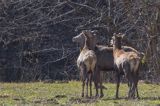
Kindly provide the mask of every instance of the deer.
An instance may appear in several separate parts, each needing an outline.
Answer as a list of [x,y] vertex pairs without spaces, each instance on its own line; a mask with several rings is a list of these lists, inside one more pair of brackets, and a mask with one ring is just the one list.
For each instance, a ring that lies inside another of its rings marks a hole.
[[[81,51],[77,60],[77,66],[80,71],[80,75],[82,82],[82,97],[84,97],[84,88],[86,84],[86,97],[88,97],[88,83],[89,81],[90,93],[90,98],[92,95],[92,78],[95,68],[97,60],[97,57],[94,51],[94,48],[96,47],[94,47],[96,43],[94,37],[95,36],[91,36],[90,32],[86,30],[83,31],[79,34],[83,36],[84,36],[85,40],[84,42],[84,46]],[[73,41],[74,43],[74,40]]]
[[[99,45],[96,43],[94,50],[96,54],[97,58],[96,71],[95,69],[94,79],[93,77],[96,90],[96,95],[94,96],[102,97],[104,96],[103,92],[102,81],[102,72],[107,72],[116,70],[114,68],[114,62],[113,51],[113,47],[109,47],[106,45]],[[85,42],[85,37],[81,34],[78,35],[73,37],[72,40],[74,42],[79,44],[80,48],[81,51],[84,46]],[[122,46],[122,49],[127,52],[130,52],[131,51],[136,53],[140,55],[143,53],[139,52],[135,49],[131,47],[127,46]],[[98,36],[94,30],[89,30],[93,37],[94,35],[95,37],[96,42],[98,42]],[[99,94],[99,90],[97,89],[100,89],[100,96]],[[143,58],[143,55],[142,56]]]
[[138,89],[137,87],[138,83],[138,69],[140,64],[141,58],[138,53],[137,53],[133,51],[129,51],[127,52],[122,49],[122,44],[121,44],[123,36],[125,35],[121,33],[117,34],[114,33],[111,41],[111,44],[113,44],[113,52],[114,62],[114,66],[116,71],[117,79],[116,94],[116,98],[118,98],[119,89],[120,83],[120,79],[121,75],[125,75],[126,79],[127,77],[129,90],[128,92],[128,96],[129,100],[131,98],[135,98],[135,90],[137,93],[137,98],[139,98]]

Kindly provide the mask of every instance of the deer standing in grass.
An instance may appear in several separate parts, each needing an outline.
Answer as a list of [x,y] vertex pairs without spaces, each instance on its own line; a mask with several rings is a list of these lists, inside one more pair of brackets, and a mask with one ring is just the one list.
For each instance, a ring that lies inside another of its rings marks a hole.
[[[90,34],[96,38],[95,40],[97,41],[92,42],[93,44],[93,48],[94,46],[96,47],[92,49],[95,51],[97,57],[97,61],[96,68],[94,76],[94,81],[96,89],[96,96],[97,96],[103,97],[104,93],[103,95],[102,82],[102,76],[99,74],[102,73],[104,70],[104,72],[113,71],[114,71],[114,62],[113,51],[113,47],[109,47],[104,45],[98,45],[94,43],[97,42],[98,42],[98,37],[97,39],[98,35],[94,32],[96,31],[90,31]],[[72,38],[73,42],[75,42],[79,44],[80,45],[80,49],[84,49],[83,48],[85,44],[85,36],[82,34],[80,34]],[[123,46],[122,49],[126,52],[134,52],[140,55],[143,53],[139,52],[133,48],[128,46]],[[98,91],[99,87],[98,86],[100,86],[100,94],[100,96]]]
[[124,35],[120,33],[118,34],[114,34],[114,36],[112,38],[113,48],[114,65],[116,70],[117,76],[117,83],[116,94],[116,98],[118,98],[119,87],[120,83],[120,77],[123,73],[128,80],[129,91],[128,92],[128,98],[135,98],[135,90],[137,93],[137,97],[139,98],[138,90],[137,86],[138,82],[138,70],[141,58],[137,53],[132,51],[128,52],[126,52],[123,50],[121,45],[122,39]]
[[[90,90],[90,98],[92,95],[92,78],[95,68],[97,60],[96,53],[95,55],[94,49],[96,44],[94,36],[91,35],[89,31],[85,30],[86,31],[81,31],[83,32],[79,34],[83,36],[84,36],[85,40],[85,43],[83,49],[82,49],[80,54],[77,60],[77,64],[78,68],[80,71],[80,75],[82,82],[82,97],[84,97],[84,89],[86,83],[86,97],[88,97],[88,84],[89,82]],[[74,43],[74,40],[73,41]]]

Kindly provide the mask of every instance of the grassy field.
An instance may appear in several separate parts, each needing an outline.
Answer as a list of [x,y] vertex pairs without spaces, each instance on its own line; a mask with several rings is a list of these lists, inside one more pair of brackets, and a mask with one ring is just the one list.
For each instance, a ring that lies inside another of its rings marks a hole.
[[85,98],[81,98],[80,94],[81,92],[81,82],[72,81],[68,83],[44,83],[40,82],[36,83],[0,83],[0,105],[7,106],[14,105],[21,106],[23,105],[28,106],[32,105],[37,106],[46,106],[44,105],[51,106],[60,106],[58,105],[65,106],[108,106],[123,106],[121,105],[128,106],[142,106],[155,105],[160,106],[160,85],[147,84],[141,83],[139,85],[139,92],[141,99],[139,100],[129,100],[125,99],[125,98],[127,94],[128,88],[126,84],[121,84],[120,89],[120,99],[116,100],[114,99],[115,91],[115,84],[107,83],[104,84],[107,89],[103,90],[105,95],[103,98],[99,99],[93,99],[95,98],[89,99]]

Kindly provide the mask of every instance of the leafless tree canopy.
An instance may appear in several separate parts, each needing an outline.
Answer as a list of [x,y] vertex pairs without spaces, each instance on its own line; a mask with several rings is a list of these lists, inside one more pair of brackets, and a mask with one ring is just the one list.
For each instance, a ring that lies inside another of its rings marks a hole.
[[158,80],[158,75],[160,75],[160,36],[160,0],[1,0],[0,3],[0,81],[27,81],[42,80],[47,78],[56,79],[74,79],[78,78],[76,68],[75,61],[79,53],[78,45],[72,43],[71,38],[77,34],[84,29],[88,29],[97,30],[100,37],[100,43],[105,45],[109,44],[109,40],[111,39],[113,33],[119,33],[117,32],[125,33],[127,40],[126,45],[130,45],[140,51],[145,53],[144,61],[141,63],[145,63],[143,74],[143,78],[147,78],[152,77],[151,80]]

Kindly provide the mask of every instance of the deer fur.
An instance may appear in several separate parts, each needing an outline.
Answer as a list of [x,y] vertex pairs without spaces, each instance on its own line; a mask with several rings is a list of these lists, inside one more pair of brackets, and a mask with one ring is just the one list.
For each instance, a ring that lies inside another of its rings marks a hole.
[[90,91],[90,96],[92,96],[92,76],[94,72],[97,60],[97,58],[95,52],[93,51],[95,44],[93,44],[94,40],[94,38],[95,37],[91,36],[90,32],[86,31],[82,31],[81,35],[85,37],[85,43],[83,49],[82,49],[80,54],[77,60],[77,64],[79,71],[80,69],[80,74],[82,82],[82,97],[84,96],[84,92],[85,82],[86,80],[86,97],[88,97],[88,83],[89,81]]
[[[96,96],[97,96],[103,97],[104,93],[103,95],[102,80],[102,76],[99,75],[101,75],[103,71],[114,71],[114,64],[113,51],[113,47],[109,47],[104,45],[96,45],[94,49],[95,52],[97,57],[97,61],[96,68],[94,76],[94,81],[96,89]],[[84,47],[85,37],[82,35],[80,34],[72,38],[73,42],[75,42],[79,44],[80,45],[80,49],[82,49]],[[139,55],[143,54],[139,52],[133,48],[128,46],[122,46],[122,48],[124,51],[129,52],[131,51],[139,54]],[[97,40],[97,35],[98,36],[94,31],[90,31],[93,37],[94,35],[96,39],[94,40]],[[98,90],[100,88],[100,94],[99,96],[99,92]],[[99,84],[100,87],[98,87]],[[99,41],[95,41],[97,42]]]
[[129,91],[128,94],[128,98],[135,98],[135,90],[137,93],[137,97],[139,98],[138,90],[137,86],[138,82],[138,70],[141,58],[138,53],[137,53],[134,51],[127,52],[122,49],[122,45],[121,45],[123,34],[119,33],[120,34],[114,34],[113,39],[112,37],[113,43],[113,49],[114,65],[116,70],[117,76],[117,83],[116,94],[116,98],[118,98],[119,87],[120,83],[120,77],[123,72],[125,76],[128,80]]

